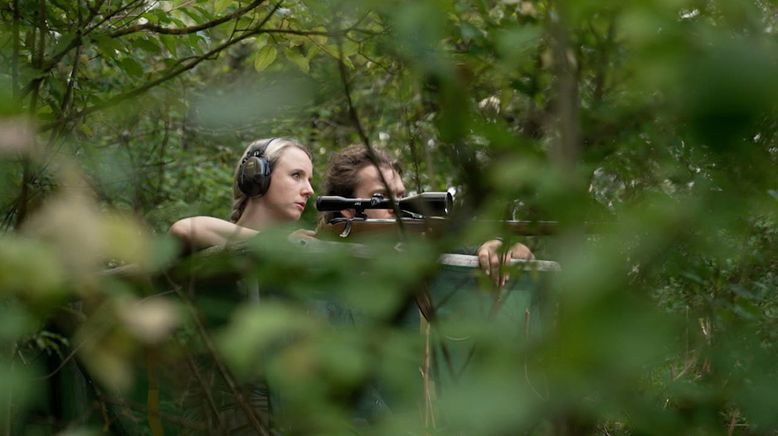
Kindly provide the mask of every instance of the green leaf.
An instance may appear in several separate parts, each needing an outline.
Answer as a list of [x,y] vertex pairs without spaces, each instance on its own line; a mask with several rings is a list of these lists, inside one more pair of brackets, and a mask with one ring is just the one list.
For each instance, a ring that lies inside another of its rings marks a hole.
[[[309,38],[319,45],[326,45],[328,41],[328,37],[325,35],[310,35]],[[311,30],[321,32],[325,32],[328,30],[324,27],[320,26],[313,29]]]
[[44,297],[62,293],[66,275],[66,271],[50,247],[41,242],[31,239],[13,236],[7,236],[0,239],[0,294],[5,298],[8,292],[20,292],[30,297]]
[[165,11],[158,9],[151,9],[142,15],[146,18],[151,22],[155,22],[158,24],[167,24],[172,22],[171,17]]
[[290,47],[294,47],[303,46],[307,38],[302,37],[295,35],[290,35],[287,39],[287,41]]
[[140,38],[133,40],[133,46],[134,46],[152,54],[159,54],[161,51],[160,47],[156,40],[152,38]]
[[263,71],[270,65],[274,62],[277,56],[277,49],[273,46],[267,45],[256,52],[254,63],[255,70],[259,72]]
[[143,76],[144,71],[142,66],[138,62],[131,58],[126,57],[119,61],[119,66],[128,74],[133,77],[139,77]]
[[315,46],[310,46],[306,55],[306,59],[307,58],[309,62],[312,58],[321,51],[320,48],[314,45]]
[[257,50],[258,50],[264,47],[268,44],[269,40],[269,34],[265,33],[264,34],[260,34],[256,39],[255,37],[255,45]]
[[204,38],[200,35],[196,33],[191,33],[187,36],[188,44],[194,49],[196,49],[200,44],[204,42]]
[[173,56],[177,56],[177,49],[176,38],[172,36],[168,35],[160,35],[160,39],[167,49]]
[[202,22],[213,20],[215,18],[212,13],[205,8],[201,6],[194,6],[195,9],[200,12]]
[[115,39],[111,38],[107,36],[101,35],[93,38],[93,40],[97,46],[97,48],[105,58],[112,59],[116,57],[116,52],[121,51],[125,48],[120,42]]
[[359,52],[359,43],[349,40],[345,40],[342,46],[343,56],[345,57],[349,57]]
[[[194,9],[192,8],[182,8],[181,10],[183,14],[187,15],[190,19],[197,23],[201,23],[208,20],[204,20],[202,16],[198,15]],[[199,10],[197,11],[202,11],[202,9],[194,8]]]
[[295,49],[285,48],[284,53],[287,59],[299,67],[303,72],[308,73],[310,70],[309,58],[308,58]]
[[232,4],[232,0],[216,0],[214,4],[214,12],[215,14],[219,14],[223,11],[231,4]]
[[337,45],[333,44],[329,44],[321,47],[322,51],[323,51],[328,55],[332,57],[337,59],[339,57],[339,53]]
[[75,37],[75,33],[67,33],[58,38],[55,46],[52,52],[59,52],[65,47],[71,43]]

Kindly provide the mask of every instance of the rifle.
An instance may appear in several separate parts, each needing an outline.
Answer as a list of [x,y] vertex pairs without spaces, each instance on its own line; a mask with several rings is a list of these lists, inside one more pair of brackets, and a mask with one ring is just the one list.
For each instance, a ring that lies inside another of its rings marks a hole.
[[[337,235],[342,238],[357,237],[367,234],[387,234],[398,237],[403,231],[412,234],[430,236],[439,236],[450,230],[451,222],[447,217],[452,212],[453,198],[448,192],[428,192],[400,199],[396,202],[399,210],[404,215],[397,219],[368,219],[364,211],[368,209],[393,209],[391,202],[379,193],[368,199],[334,196],[320,196],[316,202],[316,209],[321,212],[354,209],[356,215],[352,218],[335,218],[318,229],[325,235]],[[510,220],[508,221],[491,221],[494,225],[505,228],[510,233],[522,236],[535,236],[556,234],[557,223],[550,221],[524,221]]]

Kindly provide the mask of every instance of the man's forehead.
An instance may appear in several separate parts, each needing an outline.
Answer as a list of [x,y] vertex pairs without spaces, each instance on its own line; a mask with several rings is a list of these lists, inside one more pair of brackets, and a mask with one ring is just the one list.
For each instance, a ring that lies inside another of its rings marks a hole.
[[[380,176],[375,166],[373,165],[367,165],[358,172],[358,184],[357,189],[370,189],[383,188],[383,184]],[[401,180],[398,173],[393,168],[386,166],[382,166],[381,171],[388,184],[396,189],[401,183]]]
[[[360,183],[373,182],[379,181],[380,184],[381,178],[377,169],[374,165],[367,165],[361,169],[358,173],[358,178]],[[381,171],[385,179],[394,179],[395,173],[391,168],[387,167],[381,167]]]

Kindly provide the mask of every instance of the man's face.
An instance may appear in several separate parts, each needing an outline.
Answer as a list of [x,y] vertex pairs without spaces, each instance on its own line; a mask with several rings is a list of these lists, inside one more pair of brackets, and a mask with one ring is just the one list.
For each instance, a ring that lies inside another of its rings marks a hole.
[[[358,181],[354,191],[355,198],[370,198],[375,194],[381,194],[388,199],[389,195],[379,175],[378,169],[373,165],[368,165],[358,171],[357,176]],[[405,187],[399,174],[393,168],[386,166],[381,166],[381,172],[395,200],[405,197]],[[368,218],[375,219],[395,219],[394,211],[390,209],[369,209],[365,211]],[[345,216],[350,218],[354,216],[354,210],[346,210],[341,212]]]

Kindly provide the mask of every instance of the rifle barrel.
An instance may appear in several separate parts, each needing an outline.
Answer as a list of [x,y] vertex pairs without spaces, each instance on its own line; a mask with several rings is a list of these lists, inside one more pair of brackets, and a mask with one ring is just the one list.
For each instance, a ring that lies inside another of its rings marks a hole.
[[[505,229],[508,233],[520,236],[538,236],[551,235],[557,233],[558,223],[551,221],[485,221],[499,228]],[[450,223],[448,219],[437,217],[423,219],[401,218],[404,230],[412,234],[422,234],[430,236],[439,236],[449,230]],[[358,236],[376,234],[399,233],[399,226],[396,219],[367,219],[365,220],[352,220],[349,235]],[[325,233],[336,235],[341,234],[349,221],[343,219],[323,225]]]

